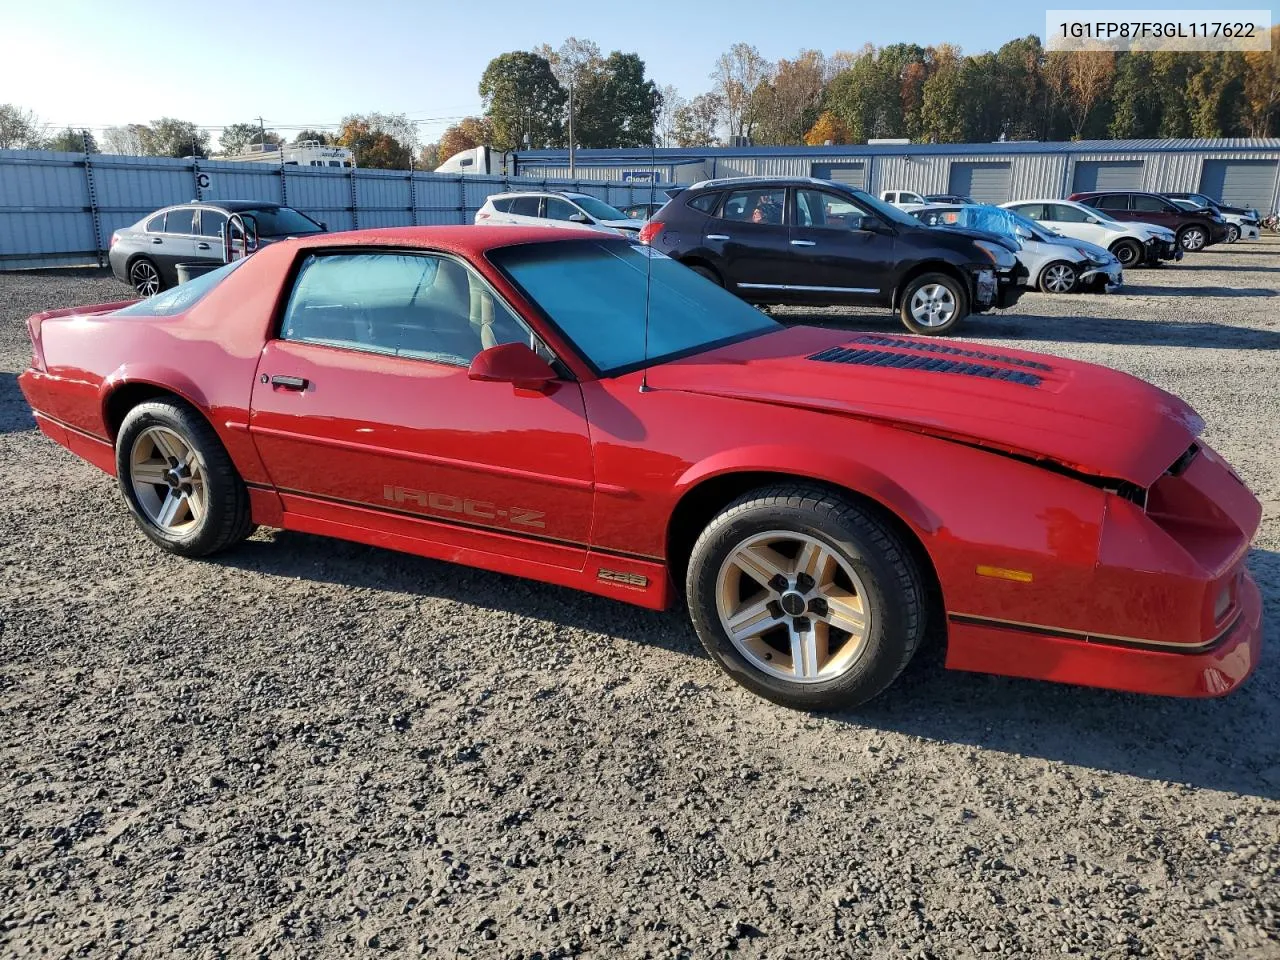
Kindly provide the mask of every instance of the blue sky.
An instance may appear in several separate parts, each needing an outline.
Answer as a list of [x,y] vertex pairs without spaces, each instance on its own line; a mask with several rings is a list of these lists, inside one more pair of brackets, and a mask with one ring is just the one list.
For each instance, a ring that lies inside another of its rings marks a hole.
[[[1049,3],[912,0],[867,3],[739,0],[733,3],[623,3],[589,0],[568,3],[495,0],[449,3],[420,0],[213,0],[207,3],[175,3],[156,0],[7,0],[2,16],[5,56],[0,58],[0,102],[15,101],[51,124],[98,127],[174,116],[212,127],[264,116],[268,126],[335,124],[346,113],[372,111],[403,113],[419,121],[423,141],[433,139],[453,119],[482,109],[476,86],[487,61],[501,52],[560,42],[569,35],[594,40],[604,50],[638,51],[658,84],[673,84],[687,97],[706,90],[715,58],[737,40],[755,44],[768,59],[792,56],[802,48],[855,50],[865,43],[955,43],[970,53],[993,48],[1014,37],[1043,33],[1046,7],[1071,7],[1070,0]],[[1228,8],[1251,4],[1164,1],[1159,8]],[[1157,7],[1139,0],[1124,0],[1125,8]],[[1108,8],[1105,4],[1076,0],[1083,7]]]

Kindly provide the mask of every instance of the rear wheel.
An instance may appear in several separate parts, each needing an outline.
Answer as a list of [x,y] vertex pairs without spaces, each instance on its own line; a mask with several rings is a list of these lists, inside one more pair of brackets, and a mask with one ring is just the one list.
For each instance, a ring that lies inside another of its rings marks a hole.
[[145,257],[139,257],[132,262],[128,272],[129,282],[142,297],[149,297],[161,291],[163,287],[162,279],[157,267],[151,260]]
[[201,556],[217,552],[247,537],[253,531],[247,491],[230,458],[213,429],[199,413],[181,400],[165,400],[142,403],[127,414],[119,431],[116,446],[116,464],[119,487],[136,523],[149,538],[166,550],[185,556]]
[[1141,246],[1135,240],[1122,240],[1112,245],[1111,251],[1123,268],[1133,267],[1139,263],[1143,255]]
[[874,697],[888,687],[911,659],[925,631],[927,602],[919,572],[899,537],[875,514],[824,488],[802,484],[787,484],[754,490],[731,504],[706,527],[693,548],[685,586],[691,618],[705,648],[729,675],[753,692],[785,706],[809,711],[852,708]]
[[1060,294],[1070,293],[1076,287],[1078,276],[1076,268],[1071,264],[1064,261],[1059,261],[1047,265],[1041,272],[1038,283],[1040,290],[1045,293]]
[[1178,234],[1178,242],[1185,251],[1194,252],[1203,249],[1207,242],[1208,238],[1204,228],[1195,225],[1184,227]]
[[941,273],[926,273],[910,281],[903,292],[899,306],[900,317],[905,326],[914,333],[928,335],[942,335],[953,329],[968,313],[967,294],[960,282],[949,275]]

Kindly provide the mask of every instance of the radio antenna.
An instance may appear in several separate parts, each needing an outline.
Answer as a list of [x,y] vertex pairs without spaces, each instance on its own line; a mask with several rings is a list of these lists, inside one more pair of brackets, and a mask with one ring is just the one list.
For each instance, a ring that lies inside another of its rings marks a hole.
[[[652,266],[654,251],[651,245],[646,245],[646,272],[643,343],[643,359],[644,363],[639,391],[642,393],[650,391],[647,380],[648,370],[648,352],[650,317],[650,301]],[[656,122],[651,134],[651,148],[649,178],[649,201],[648,206],[649,218],[654,214],[653,207],[656,201]]]

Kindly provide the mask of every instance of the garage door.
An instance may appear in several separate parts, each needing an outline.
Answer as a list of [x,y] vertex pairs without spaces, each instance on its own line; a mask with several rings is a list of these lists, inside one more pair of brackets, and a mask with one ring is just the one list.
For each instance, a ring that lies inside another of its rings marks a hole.
[[971,162],[954,162],[950,165],[948,193],[967,196],[979,202],[992,203],[1002,203],[1011,199],[1011,168],[1009,163],[1001,162],[976,163]]
[[811,174],[815,177],[845,184],[860,189],[866,189],[866,164],[862,162],[851,163],[819,165],[813,165]]
[[1203,166],[1199,191],[1228,205],[1256,209],[1265,212],[1270,210],[1276,185],[1278,162],[1273,160],[1253,161],[1227,160],[1205,160]]
[[1074,165],[1072,192],[1112,191],[1125,190],[1141,190],[1143,185],[1143,160],[1133,161],[1079,161]]

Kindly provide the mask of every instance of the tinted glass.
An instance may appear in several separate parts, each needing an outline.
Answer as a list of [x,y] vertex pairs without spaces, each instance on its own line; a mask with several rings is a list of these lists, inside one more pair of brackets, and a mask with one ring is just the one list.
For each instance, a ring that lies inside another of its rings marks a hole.
[[1134,195],[1130,207],[1131,210],[1148,212],[1165,212],[1169,210],[1170,204],[1158,197],[1142,195]]
[[[497,248],[488,256],[537,304],[600,373],[607,374],[669,357],[781,329],[770,317],[684,266],[644,246],[618,241],[573,241]],[[646,299],[650,307],[646,324]]]
[[491,200],[491,204],[494,209],[499,212],[505,213],[509,212],[512,204],[511,198],[496,198]]
[[1008,208],[1026,217],[1037,220],[1050,219],[1052,217],[1047,216],[1046,205],[1037,203],[1029,203],[1013,206]]
[[689,201],[688,206],[704,213],[711,213],[715,208],[720,198],[721,194],[717,193],[708,193],[696,197]]
[[485,347],[508,342],[533,342],[529,332],[493,295],[480,278],[457,262],[441,257],[392,254],[348,254],[307,257],[298,275],[281,327],[281,338],[465,366]]
[[147,221],[144,228],[146,232],[155,233],[160,233],[164,232],[165,219],[165,215],[161,212]]
[[726,220],[767,224],[782,224],[786,197],[786,189],[776,189],[772,190],[756,188],[731,192],[724,203],[720,216]]
[[1048,214],[1047,219],[1058,222],[1075,223],[1087,223],[1091,215],[1078,208],[1062,204],[1049,204],[1045,207]]
[[847,198],[816,189],[798,189],[796,193],[796,224],[800,226],[842,230],[858,229],[864,212]]
[[195,211],[191,208],[176,208],[168,212],[165,229],[165,233],[176,234],[194,234],[193,224]]
[[227,217],[219,212],[207,209],[202,209],[200,217],[200,234],[205,237],[219,237],[227,222]]
[[539,207],[541,198],[535,196],[533,197],[517,197],[511,199],[509,212],[516,215],[535,217],[539,216]]
[[622,213],[614,207],[594,197],[588,196],[575,196],[573,201],[594,218],[598,220],[613,220],[626,219]]
[[1094,198],[1091,204],[1102,209],[1113,210],[1128,210],[1128,194],[1117,194]]
[[115,312],[116,316],[170,316],[183,312],[201,299],[231,272],[244,263],[245,259],[239,259],[170,289],[157,294]]
[[548,197],[546,201],[546,218],[568,222],[573,215],[581,212],[574,205],[560,198]]
[[294,209],[287,207],[248,209],[237,211],[246,221],[250,218],[255,221],[259,236],[272,237],[293,236],[323,232],[319,224]]

